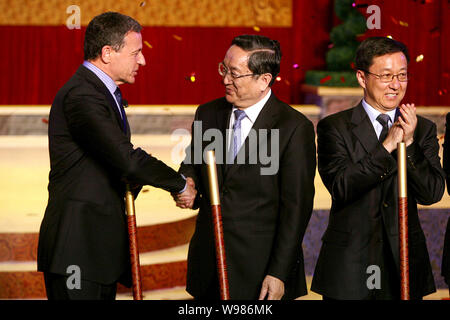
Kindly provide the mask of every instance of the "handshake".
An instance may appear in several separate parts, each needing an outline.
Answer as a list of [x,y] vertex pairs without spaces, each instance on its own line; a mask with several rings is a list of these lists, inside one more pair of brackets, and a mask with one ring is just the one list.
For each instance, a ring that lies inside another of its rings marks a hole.
[[176,203],[176,206],[184,209],[188,208],[192,209],[193,207],[197,192],[195,188],[195,183],[193,179],[187,176],[186,180],[187,186],[185,191],[181,193],[173,193],[171,194]]

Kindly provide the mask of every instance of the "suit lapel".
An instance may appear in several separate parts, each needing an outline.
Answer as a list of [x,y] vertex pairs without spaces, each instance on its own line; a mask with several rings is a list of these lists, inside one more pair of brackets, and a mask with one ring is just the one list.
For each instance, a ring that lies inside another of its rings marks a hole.
[[[78,68],[77,73],[88,81],[94,84],[98,91],[104,94],[107,100],[115,115],[116,119],[118,123],[121,128],[123,127],[122,117],[121,116],[115,100],[108,89],[102,81],[91,71],[82,65]],[[127,122],[127,135],[129,136],[130,131]]]
[[379,141],[376,134],[372,124],[361,102],[353,111],[351,121],[354,127],[353,127],[352,131],[355,136],[360,142],[363,147],[368,154],[378,145]]
[[222,143],[223,148],[222,153],[223,157],[222,162],[217,164],[218,177],[219,187],[222,185],[227,168],[226,162],[227,152],[227,138],[226,133],[228,128],[232,110],[232,105],[225,101],[219,108],[216,114],[216,127],[221,131],[223,139],[223,145]]
[[[273,93],[272,93],[269,99],[265,105],[262,109],[253,125],[251,130],[256,133],[256,144],[250,144],[250,133],[246,138],[241,148],[238,153],[237,158],[244,156],[244,164],[248,164],[250,159],[258,159],[258,149],[261,147],[262,143],[266,144],[268,143],[267,139],[260,140],[258,134],[260,129],[271,129],[276,122],[278,118],[278,114],[277,110],[276,105],[277,100]],[[232,176],[235,171],[243,164],[236,163],[228,166],[229,167],[226,173],[226,177]],[[268,139],[270,136],[269,131],[267,135]]]

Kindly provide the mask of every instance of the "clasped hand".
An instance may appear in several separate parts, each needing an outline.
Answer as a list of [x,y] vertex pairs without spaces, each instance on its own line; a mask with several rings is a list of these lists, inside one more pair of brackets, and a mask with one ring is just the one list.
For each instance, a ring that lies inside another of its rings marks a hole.
[[176,203],[176,206],[184,209],[188,208],[192,209],[193,207],[197,192],[195,188],[195,183],[193,179],[189,177],[186,178],[187,187],[185,191],[181,193],[173,193],[171,194]]
[[397,148],[397,143],[401,142],[405,142],[406,146],[412,145],[414,132],[417,125],[416,109],[414,104],[402,104],[399,109],[401,114],[396,122],[391,127],[386,138],[383,142],[383,145],[389,153],[390,153]]

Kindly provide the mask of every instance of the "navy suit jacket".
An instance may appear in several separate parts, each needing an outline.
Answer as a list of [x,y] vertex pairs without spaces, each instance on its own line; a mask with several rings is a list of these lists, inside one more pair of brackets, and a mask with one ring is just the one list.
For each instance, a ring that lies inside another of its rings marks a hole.
[[[139,148],[134,148],[130,141],[130,130],[127,122],[127,134],[124,133],[123,124],[114,98],[100,79],[84,66],[80,66],[74,75],[57,93],[50,112],[48,133],[49,137],[50,169],[48,190],[49,194],[48,203],[40,229],[38,251],[38,270],[65,275],[69,265],[76,265],[80,267],[82,279],[108,284],[115,282],[130,270],[127,228],[124,204],[125,183],[144,185],[148,184],[172,192],[178,192],[184,188],[186,182],[177,172]],[[130,277],[126,276],[123,283],[129,284]]]

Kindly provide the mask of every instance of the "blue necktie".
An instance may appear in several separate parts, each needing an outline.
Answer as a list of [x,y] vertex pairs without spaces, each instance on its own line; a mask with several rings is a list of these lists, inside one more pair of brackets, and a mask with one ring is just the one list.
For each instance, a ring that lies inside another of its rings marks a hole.
[[233,159],[235,159],[240,148],[241,144],[241,120],[242,120],[246,117],[246,113],[243,111],[238,109],[234,111],[235,119],[235,121],[233,127]]
[[380,114],[376,119],[383,127],[383,128],[379,137],[379,141],[382,142],[386,139],[389,129],[388,124],[390,119],[389,115],[385,114]]
[[120,90],[118,86],[114,93],[120,108],[121,117],[123,122],[123,130],[125,134],[127,131],[127,125],[126,127],[127,120],[125,112],[123,106],[122,95]]

